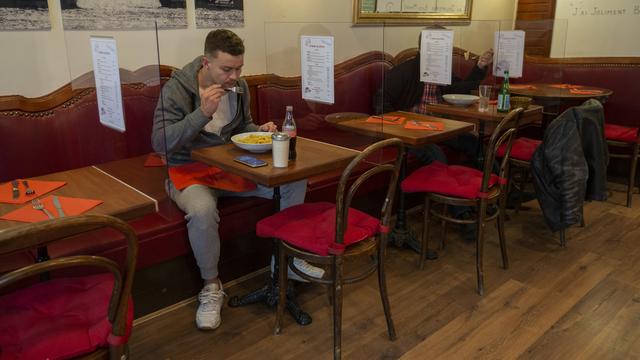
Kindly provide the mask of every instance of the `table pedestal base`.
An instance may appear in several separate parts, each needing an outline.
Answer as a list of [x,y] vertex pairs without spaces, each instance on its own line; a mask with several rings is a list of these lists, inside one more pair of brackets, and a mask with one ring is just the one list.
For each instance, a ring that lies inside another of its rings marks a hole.
[[[390,234],[390,242],[399,247],[405,246],[419,253],[421,246],[412,231],[408,228],[406,220],[406,215],[405,194],[398,185],[397,193],[398,203],[398,207],[396,221],[395,225]],[[400,179],[406,179],[407,156],[407,152],[405,152],[402,159],[402,165],[400,171]],[[438,255],[435,251],[428,250],[427,259],[432,260],[437,259]]]
[[[235,296],[230,298],[228,305],[231,307],[237,307],[262,302],[269,307],[274,308],[277,306],[279,298],[279,288],[273,279],[270,279],[267,285],[248,294],[241,297]],[[298,324],[303,326],[311,324],[312,319],[308,313],[304,312],[295,300],[295,295],[292,281],[288,281],[286,301],[286,307],[292,316]]]
[[[390,234],[390,240],[395,246],[400,247],[406,247],[415,251],[419,253],[421,246],[415,236],[411,231],[407,229],[402,229],[397,227],[392,230]],[[435,250],[428,249],[426,258],[429,260],[435,260],[438,258],[438,254]]]

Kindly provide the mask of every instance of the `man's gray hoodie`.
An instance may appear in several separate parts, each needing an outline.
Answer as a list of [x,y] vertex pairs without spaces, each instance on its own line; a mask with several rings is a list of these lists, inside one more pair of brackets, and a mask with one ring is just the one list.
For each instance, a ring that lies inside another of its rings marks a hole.
[[[235,115],[232,121],[221,129],[220,135],[204,131],[204,127],[211,119],[205,116],[201,111],[197,75],[202,66],[202,57],[199,56],[181,69],[174,72],[171,78],[163,87],[155,112],[152,133],[152,145],[154,150],[159,153],[166,154],[169,166],[175,166],[191,162],[190,151],[194,149],[219,145],[229,142],[231,136],[240,133],[258,130],[258,126],[253,123],[250,112],[249,93],[246,81],[240,78],[237,85],[243,88],[243,95],[229,92],[230,113]],[[237,112],[239,102],[244,106],[242,110]]]

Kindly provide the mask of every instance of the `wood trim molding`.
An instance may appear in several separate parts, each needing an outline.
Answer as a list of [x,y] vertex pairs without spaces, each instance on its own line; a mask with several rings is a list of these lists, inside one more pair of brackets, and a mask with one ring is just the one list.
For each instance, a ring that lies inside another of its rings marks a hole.
[[[20,95],[0,96],[0,109],[3,113],[10,112],[17,112],[38,113],[33,116],[44,116],[52,110],[60,106],[65,107],[69,106],[86,96],[93,94],[95,91],[93,72],[91,71],[80,76],[72,82],[65,85],[48,94],[38,97],[29,98]],[[157,86],[159,78],[164,80],[170,77],[175,68],[167,65],[148,65],[133,71],[121,69],[120,74],[121,81],[125,87],[138,88],[145,86]]]
[[[3,115],[37,117],[52,115],[55,108],[70,106],[85,97],[95,93],[93,76],[92,72],[88,72],[67,84],[46,95],[31,98],[18,95],[0,96],[0,111]],[[601,67],[640,67],[640,57],[594,57],[572,58],[549,58],[537,56],[525,56],[525,63],[565,66]],[[399,52],[395,57],[381,51],[372,51],[361,54],[336,65],[335,70],[335,76],[339,77],[360,67],[383,61],[388,68],[415,57],[418,53],[418,48],[410,48]],[[147,86],[157,86],[159,77],[162,81],[167,80],[176,68],[165,65],[148,65],[133,71],[121,69],[120,76],[124,86],[136,89]],[[286,77],[270,73],[244,76],[255,99],[255,88],[266,86],[274,86],[284,88],[295,88],[300,86],[301,76]],[[454,56],[458,55],[467,58],[473,58],[479,56],[463,49],[454,47]]]
[[591,66],[608,67],[615,66],[619,67],[626,66],[640,66],[640,57],[581,57],[559,58],[550,58],[535,56],[525,56],[525,63],[547,64],[570,65],[578,65]]

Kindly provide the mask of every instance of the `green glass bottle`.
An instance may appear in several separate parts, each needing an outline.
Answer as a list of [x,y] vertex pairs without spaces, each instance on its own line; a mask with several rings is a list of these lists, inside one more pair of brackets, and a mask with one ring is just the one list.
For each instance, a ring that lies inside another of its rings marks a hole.
[[510,95],[509,76],[509,72],[505,70],[504,73],[504,80],[501,88],[498,95],[497,104],[497,112],[508,112],[510,109]]

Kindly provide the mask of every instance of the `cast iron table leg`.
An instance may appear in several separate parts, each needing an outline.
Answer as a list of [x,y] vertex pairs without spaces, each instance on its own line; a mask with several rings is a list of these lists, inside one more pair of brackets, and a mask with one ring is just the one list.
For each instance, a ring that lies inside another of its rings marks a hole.
[[[238,307],[259,302],[263,302],[269,307],[273,308],[277,305],[279,296],[278,280],[279,268],[278,260],[279,258],[279,247],[276,239],[274,241],[274,248],[273,252],[274,260],[274,270],[266,285],[241,297],[235,296],[230,298],[228,305],[231,307]],[[286,307],[297,323],[304,326],[311,323],[312,319],[308,313],[304,312],[296,301],[293,285],[293,281],[289,281],[287,286]],[[276,205],[276,211],[279,211],[280,201],[280,188],[275,186],[274,191],[273,199]]]
[[478,142],[477,155],[478,169],[482,170],[484,167],[484,163],[485,155],[484,150],[485,126],[485,122],[481,120],[480,120],[478,124]]
[[[39,246],[41,247],[37,247],[37,253],[36,262],[38,263],[46,261],[50,259],[50,258],[48,254],[48,250],[46,246]],[[45,272],[40,275],[40,280],[42,281],[46,281],[50,280],[50,274],[49,272]]]
[[[401,189],[398,182],[397,194],[398,202],[398,208],[395,225],[390,235],[391,242],[392,242],[399,247],[406,246],[417,252],[420,252],[420,245],[417,240],[415,235],[411,230],[407,228],[406,219],[405,194]],[[407,157],[407,152],[405,151],[402,159],[402,163],[400,171],[400,179],[402,180],[406,177]],[[436,251],[427,249],[427,259],[432,260],[437,259],[438,255]]]

